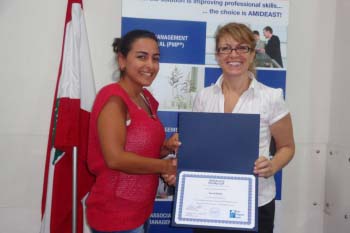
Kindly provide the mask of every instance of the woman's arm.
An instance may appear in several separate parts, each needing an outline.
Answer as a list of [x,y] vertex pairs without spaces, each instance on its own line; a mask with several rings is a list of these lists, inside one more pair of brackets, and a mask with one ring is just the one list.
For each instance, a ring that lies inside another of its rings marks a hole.
[[113,95],[108,101],[99,114],[97,125],[99,138],[105,161],[109,168],[122,171],[127,173],[144,174],[160,173],[173,174],[176,172],[176,160],[173,159],[167,160],[156,159],[144,157],[124,150],[126,141],[126,132],[127,108],[121,98]]

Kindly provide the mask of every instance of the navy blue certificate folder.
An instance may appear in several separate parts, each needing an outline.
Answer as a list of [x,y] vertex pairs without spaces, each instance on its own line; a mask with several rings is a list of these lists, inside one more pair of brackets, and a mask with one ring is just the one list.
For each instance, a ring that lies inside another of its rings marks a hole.
[[[185,208],[181,201],[185,199],[181,196],[184,192],[179,181],[179,174],[189,172],[221,173],[253,175],[254,163],[259,155],[259,134],[260,116],[257,114],[240,114],[185,112],[179,113],[179,135],[181,143],[178,153],[178,173],[174,201],[174,206],[172,222],[172,226],[203,228],[219,228],[226,229],[228,228],[206,225],[202,226],[197,224],[186,224],[178,223],[178,212],[177,208]],[[257,198],[258,194],[257,190],[258,184],[257,179],[252,185],[256,191],[256,195],[252,203],[255,209],[255,227],[248,229],[232,228],[238,230],[257,231]]]
[[183,112],[179,114],[179,133],[182,144],[179,149],[178,154],[178,170],[204,171],[221,172],[244,174],[253,174],[254,161],[258,158],[259,144],[259,130],[260,118],[258,114],[236,114],[214,113]]

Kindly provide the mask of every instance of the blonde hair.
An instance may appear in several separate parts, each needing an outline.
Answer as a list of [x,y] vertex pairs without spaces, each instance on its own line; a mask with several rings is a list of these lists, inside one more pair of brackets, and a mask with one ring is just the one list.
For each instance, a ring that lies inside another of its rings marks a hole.
[[[239,23],[234,23],[232,22],[218,28],[216,32],[215,39],[215,49],[217,53],[219,40],[225,36],[230,36],[236,41],[239,43],[244,43],[248,44],[251,49],[250,53],[255,52],[256,42],[253,31],[247,26],[245,24]],[[255,74],[256,74],[255,63],[256,62],[252,62],[249,67],[248,70]]]

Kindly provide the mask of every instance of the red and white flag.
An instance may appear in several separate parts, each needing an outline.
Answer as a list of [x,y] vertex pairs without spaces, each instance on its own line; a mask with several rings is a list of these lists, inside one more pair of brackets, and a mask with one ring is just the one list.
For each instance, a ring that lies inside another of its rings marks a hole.
[[89,120],[92,106],[96,94],[85,23],[82,6],[82,0],[68,0],[61,60],[58,75],[52,112],[47,151],[42,201],[42,216],[41,233],[72,233],[72,150],[75,145],[78,149],[77,178],[77,233],[83,233],[83,209],[81,201],[84,196],[88,193],[95,178],[88,171],[86,162]]

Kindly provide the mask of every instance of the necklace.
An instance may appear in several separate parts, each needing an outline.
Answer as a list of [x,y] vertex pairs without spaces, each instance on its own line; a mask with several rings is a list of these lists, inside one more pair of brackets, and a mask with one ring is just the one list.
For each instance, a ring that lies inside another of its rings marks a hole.
[[148,112],[150,114],[151,118],[155,118],[154,119],[156,118],[155,113],[154,115],[150,104],[148,98],[145,97],[142,92],[140,94],[141,98],[143,101],[143,102],[148,110],[149,111],[145,111]]

